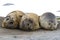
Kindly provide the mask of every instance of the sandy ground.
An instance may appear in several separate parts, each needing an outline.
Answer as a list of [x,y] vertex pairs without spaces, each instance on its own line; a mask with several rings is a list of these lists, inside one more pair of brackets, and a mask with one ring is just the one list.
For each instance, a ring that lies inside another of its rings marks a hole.
[[[43,30],[44,29],[36,30],[36,31],[30,31],[29,33],[28,31],[22,31],[17,29],[5,29],[5,28],[2,28],[0,27],[0,40],[60,40],[60,28],[58,24],[58,29],[53,31],[50,31],[50,30]],[[2,21],[0,17],[0,24]],[[60,22],[59,22],[60,23]],[[1,25],[0,26],[1,26]]]

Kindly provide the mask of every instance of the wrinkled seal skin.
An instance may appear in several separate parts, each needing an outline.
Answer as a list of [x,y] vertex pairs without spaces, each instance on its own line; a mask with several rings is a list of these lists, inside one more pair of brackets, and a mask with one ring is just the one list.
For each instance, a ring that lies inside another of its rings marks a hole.
[[40,16],[40,23],[42,28],[50,30],[54,30],[57,29],[57,23],[58,25],[56,17],[53,13],[49,12],[47,12],[43,14]]
[[26,31],[31,31],[36,30],[40,28],[39,25],[39,20],[37,19],[39,19],[38,15],[37,15],[33,13],[29,13],[25,14],[22,18],[20,23],[20,27],[19,28],[25,31],[28,30]]
[[21,11],[15,10],[17,11],[13,11],[6,16],[2,23],[2,27],[4,28],[15,29],[13,28],[18,28],[18,26],[22,16],[25,14]]

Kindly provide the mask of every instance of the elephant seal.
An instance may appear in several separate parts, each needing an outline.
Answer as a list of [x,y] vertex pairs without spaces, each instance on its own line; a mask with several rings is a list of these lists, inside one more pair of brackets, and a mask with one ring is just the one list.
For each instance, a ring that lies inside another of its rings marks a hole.
[[25,31],[31,31],[36,30],[40,28],[39,25],[39,16],[36,14],[32,13],[28,13],[24,15],[23,16],[20,23],[20,27],[19,28]]
[[18,25],[21,19],[21,17],[25,14],[21,11],[17,10],[10,12],[5,18],[2,23],[2,27],[4,28],[15,29],[13,28],[18,28]]
[[39,20],[40,20],[41,27],[45,29],[52,30],[53,30],[57,29],[57,25],[58,23],[56,17],[53,13],[49,12],[47,12],[41,15]]

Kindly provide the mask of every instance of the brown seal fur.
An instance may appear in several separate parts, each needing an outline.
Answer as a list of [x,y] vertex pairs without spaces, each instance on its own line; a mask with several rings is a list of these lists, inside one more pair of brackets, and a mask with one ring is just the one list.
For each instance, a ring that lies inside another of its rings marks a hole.
[[13,28],[11,29],[16,28],[17,28],[22,16],[25,14],[21,11],[17,10],[15,11],[13,11],[7,15],[5,19],[3,20],[2,27],[5,28]]
[[20,29],[29,31],[32,30],[36,30],[40,28],[39,25],[39,19],[38,21],[39,17],[37,14],[32,13],[29,13],[25,14],[22,18],[20,24],[20,28],[19,26]]

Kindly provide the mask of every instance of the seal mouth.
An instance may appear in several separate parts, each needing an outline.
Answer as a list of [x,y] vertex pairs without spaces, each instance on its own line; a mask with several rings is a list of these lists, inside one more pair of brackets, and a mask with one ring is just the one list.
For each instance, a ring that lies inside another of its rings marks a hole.
[[7,25],[7,27],[5,28],[12,29],[14,28],[14,25]]

